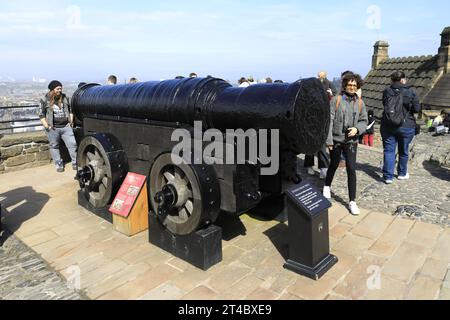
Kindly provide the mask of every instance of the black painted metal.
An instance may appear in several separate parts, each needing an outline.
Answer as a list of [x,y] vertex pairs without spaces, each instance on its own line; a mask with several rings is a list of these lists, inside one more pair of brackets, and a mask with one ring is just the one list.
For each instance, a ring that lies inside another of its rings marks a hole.
[[[80,144],[77,157],[77,163],[81,170],[81,172],[77,172],[76,178],[79,182],[84,191],[86,197],[91,203],[94,208],[101,208],[108,204],[112,201],[128,171],[128,164],[127,157],[120,143],[113,135],[102,133],[98,133],[84,137]],[[110,185],[108,185],[106,194],[104,199],[91,199],[90,194],[90,187],[85,183],[94,179],[94,175],[89,175],[89,179],[85,179],[83,172],[92,170],[89,167],[82,164],[86,151],[93,146],[100,152],[105,162],[105,165],[110,173]]]
[[[322,203],[320,211],[313,213],[302,205],[297,197],[291,192],[287,192],[285,199],[285,208],[288,218],[289,257],[284,266],[285,268],[315,280],[319,279],[333,266],[338,262],[337,257],[330,254],[329,239],[329,228],[328,209],[331,204],[326,204]],[[317,196],[311,202],[316,201],[321,198],[321,192],[311,185],[313,191]],[[299,185],[293,187],[289,190],[296,190]]]
[[87,183],[93,179],[94,179],[95,174],[94,173],[94,169],[91,167],[93,166],[86,166],[80,170],[78,170],[76,174],[75,179],[79,181],[79,184],[81,189],[85,188],[86,184]]
[[154,200],[159,206],[158,214],[163,215],[169,214],[167,212],[171,210],[174,206],[177,201],[177,193],[176,188],[171,185],[172,184],[168,184],[163,187],[162,191],[156,193]]
[[[194,204],[193,202],[194,209],[186,223],[179,223],[178,217],[173,218],[170,207],[158,201],[159,195],[166,190],[155,190],[157,179],[155,179],[166,166],[165,164],[171,165],[171,154],[166,153],[159,156],[153,165],[149,177],[149,183],[150,209],[157,213],[160,220],[172,233],[180,235],[190,234],[198,228],[206,226],[210,224],[216,220],[219,214],[221,205],[220,190],[217,174],[212,166],[182,163],[175,166],[185,174],[193,190],[198,188],[198,195],[193,191]],[[173,203],[177,203],[178,199],[173,199]],[[172,208],[173,211],[178,211],[178,208]],[[177,197],[176,190],[173,194]]]
[[113,217],[111,213],[110,211],[109,213],[109,206],[104,207],[100,208],[97,208],[92,205],[86,197],[84,190],[78,190],[77,194],[78,198],[78,204],[82,207],[98,216],[99,217],[110,223],[113,223]]
[[218,226],[212,225],[187,235],[176,235],[171,232],[160,223],[156,215],[150,211],[149,214],[149,242],[179,258],[184,260],[203,270],[207,270],[214,265],[222,261],[222,228]]
[[246,129],[279,129],[281,134],[281,149],[310,154],[317,152],[325,143],[330,119],[328,99],[318,79],[307,79],[290,84],[265,84],[255,85],[245,88],[237,88],[220,79],[210,77],[208,78],[192,78],[112,86],[102,86],[95,84],[84,85],[75,92],[72,99],[72,107],[77,120],[81,122],[84,117],[97,118],[111,117],[111,120],[120,120],[124,118],[132,118],[192,125],[194,121],[203,121],[204,128],[231,129],[239,128]]

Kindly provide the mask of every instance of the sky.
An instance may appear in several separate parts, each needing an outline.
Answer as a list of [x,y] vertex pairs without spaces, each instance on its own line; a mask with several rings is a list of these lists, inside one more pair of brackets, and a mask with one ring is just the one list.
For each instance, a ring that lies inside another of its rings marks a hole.
[[345,70],[353,70],[365,76],[370,69],[374,42],[384,39],[390,43],[389,53],[391,57],[437,54],[442,30],[450,24],[450,1],[404,1],[364,0],[360,1],[246,0],[152,0],[141,1],[81,0],[0,0],[0,79],[30,80],[34,77],[67,81],[104,81],[109,74],[117,74],[121,83],[133,76],[142,81],[166,79],[195,72],[201,76],[211,75],[235,82],[242,76],[252,75],[255,79],[266,77],[288,81],[315,76],[319,70],[327,70],[330,80]]

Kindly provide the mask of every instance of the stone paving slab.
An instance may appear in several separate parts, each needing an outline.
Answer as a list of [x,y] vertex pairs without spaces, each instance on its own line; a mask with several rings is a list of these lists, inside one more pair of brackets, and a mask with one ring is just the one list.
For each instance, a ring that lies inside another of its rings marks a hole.
[[54,271],[34,252],[25,245],[15,236],[8,233],[4,233],[3,238],[7,238],[0,249],[0,300],[84,300],[88,298],[85,295],[73,289],[67,281]]
[[[405,217],[395,216],[377,211],[376,207],[364,206],[360,217],[350,216],[344,204],[335,200],[330,211],[332,253],[338,256],[339,262],[320,281],[313,281],[284,269],[283,265],[288,254],[287,224],[250,214],[224,221],[223,261],[206,271],[200,270],[148,243],[147,232],[129,238],[114,231],[111,225],[77,205],[76,191],[78,187],[72,172],[57,174],[52,166],[39,168],[0,176],[0,200],[7,212],[4,222],[29,248],[45,259],[49,266],[41,270],[40,280],[53,283],[56,273],[51,269],[56,269],[67,281],[73,274],[73,270],[80,271],[80,286],[83,294],[93,299],[299,299],[448,299],[450,287],[450,230],[445,224],[433,225]],[[26,282],[24,276],[11,272],[19,259],[13,257],[7,264],[3,258],[0,264],[0,272],[23,286],[16,295],[3,294],[1,298],[45,298],[46,289],[37,289]],[[70,290],[52,296],[60,299],[81,298]],[[45,177],[50,183],[35,179],[30,183],[30,176]]]

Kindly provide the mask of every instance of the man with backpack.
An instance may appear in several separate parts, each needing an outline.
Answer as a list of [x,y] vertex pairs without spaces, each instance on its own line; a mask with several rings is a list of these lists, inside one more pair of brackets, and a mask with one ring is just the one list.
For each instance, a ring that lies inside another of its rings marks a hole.
[[396,71],[391,76],[392,84],[383,93],[383,101],[384,111],[381,123],[381,133],[383,141],[384,155],[383,176],[386,184],[393,184],[397,144],[398,148],[399,159],[397,171],[399,180],[405,180],[409,179],[408,167],[409,155],[409,146],[415,135],[416,122],[414,114],[420,112],[420,105],[418,97],[412,89],[406,86],[406,76],[404,72],[400,71]]

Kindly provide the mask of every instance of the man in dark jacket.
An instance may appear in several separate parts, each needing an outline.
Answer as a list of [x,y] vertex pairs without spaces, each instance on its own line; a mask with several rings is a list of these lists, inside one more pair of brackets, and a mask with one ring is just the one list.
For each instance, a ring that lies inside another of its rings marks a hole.
[[398,148],[399,159],[397,171],[399,180],[405,180],[409,179],[408,167],[409,155],[409,146],[415,135],[416,122],[414,114],[420,112],[420,105],[418,97],[413,90],[406,86],[406,76],[404,72],[400,71],[396,71],[391,76],[392,84],[383,92],[383,104],[385,108],[394,95],[401,94],[403,105],[404,118],[401,125],[396,126],[388,122],[384,115],[381,124],[381,133],[383,141],[384,153],[383,175],[386,184],[390,184],[393,182],[394,174],[397,144]]

